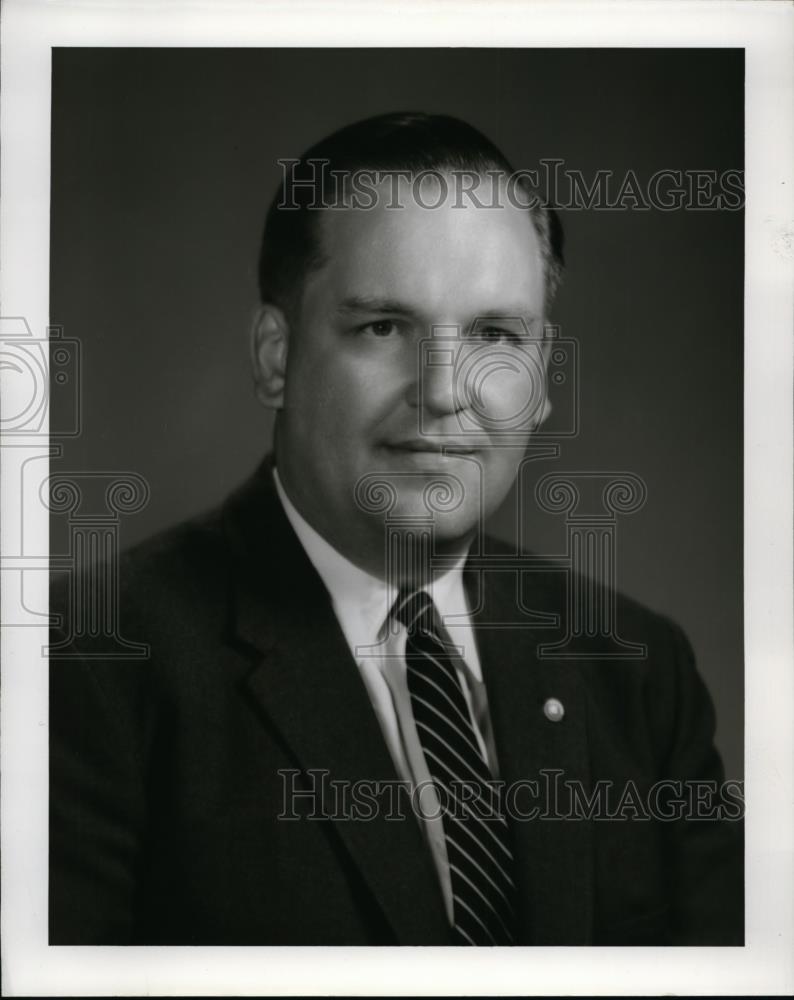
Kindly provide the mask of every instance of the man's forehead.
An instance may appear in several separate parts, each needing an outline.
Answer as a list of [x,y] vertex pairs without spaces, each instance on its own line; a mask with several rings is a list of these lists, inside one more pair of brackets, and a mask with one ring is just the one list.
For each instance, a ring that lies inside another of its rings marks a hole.
[[[531,239],[534,232],[530,212],[502,195],[493,202],[487,199],[482,203],[461,195],[456,184],[447,184],[441,189],[438,180],[446,176],[435,171],[417,175],[398,189],[385,181],[373,187],[371,196],[354,198],[349,194],[345,204],[321,211],[322,227],[327,239],[343,238],[350,233],[366,233],[373,239],[380,232],[392,239],[399,238],[406,240],[426,234],[435,234],[443,231],[462,233],[469,231],[481,237],[486,234],[504,234],[512,230],[523,239]],[[494,178],[484,178],[483,183],[494,184]],[[500,190],[505,182],[497,180]]]
[[471,205],[457,209],[452,202],[430,210],[413,201],[397,209],[382,205],[371,209],[349,208],[324,212],[320,237],[325,265],[311,279],[322,279],[338,305],[342,300],[393,299],[431,308],[455,295],[464,309],[509,311],[521,303],[524,313],[540,311],[543,293],[543,268],[539,241],[528,212],[514,207],[487,209]]
[[322,213],[325,217],[341,220],[343,226],[378,222],[395,226],[430,227],[449,221],[464,221],[469,227],[496,228],[510,226],[533,228],[529,211],[508,194],[506,181],[503,174],[495,172],[493,176],[477,175],[468,187],[460,181],[460,175],[434,171],[425,171],[413,176],[403,175],[368,186],[365,192],[348,189],[341,203]]

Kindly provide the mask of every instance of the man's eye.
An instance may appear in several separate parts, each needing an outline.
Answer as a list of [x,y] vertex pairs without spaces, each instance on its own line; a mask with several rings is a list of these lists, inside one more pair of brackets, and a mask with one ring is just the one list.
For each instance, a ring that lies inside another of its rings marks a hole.
[[483,340],[491,342],[497,342],[504,341],[514,343],[518,343],[522,340],[519,334],[512,330],[498,327],[482,327],[475,330],[475,335]]
[[393,321],[389,320],[377,320],[364,325],[358,328],[361,333],[370,333],[377,337],[382,338],[388,337],[398,332],[397,324]]

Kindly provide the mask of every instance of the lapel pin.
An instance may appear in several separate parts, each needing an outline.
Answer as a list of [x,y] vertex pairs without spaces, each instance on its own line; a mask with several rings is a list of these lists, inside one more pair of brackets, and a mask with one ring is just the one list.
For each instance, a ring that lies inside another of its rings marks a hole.
[[552,722],[558,722],[563,719],[565,712],[563,704],[557,698],[548,698],[543,705],[543,712],[547,719]]

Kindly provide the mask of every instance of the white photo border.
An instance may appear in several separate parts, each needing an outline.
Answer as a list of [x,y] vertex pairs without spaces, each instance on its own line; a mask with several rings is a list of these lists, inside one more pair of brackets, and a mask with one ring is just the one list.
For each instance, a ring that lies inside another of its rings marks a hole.
[[[0,315],[24,317],[37,337],[48,329],[51,48],[56,47],[341,47],[744,47],[746,58],[745,490],[746,780],[746,947],[740,948],[516,948],[503,950],[412,948],[229,948],[49,947],[47,943],[47,665],[39,650],[47,642],[46,627],[6,628],[2,634],[2,988],[5,996],[355,994],[377,995],[788,994],[794,992],[794,656],[792,606],[792,356],[794,232],[794,5],[776,2],[534,2],[377,2],[358,0],[307,3],[127,0],[6,0],[2,12]],[[2,551],[6,559],[21,551],[20,468],[32,453],[22,439],[2,441]],[[48,551],[48,515],[44,507],[24,509],[26,533],[33,530],[40,551]],[[47,607],[47,572],[40,572],[27,591],[32,607]],[[14,597],[12,572],[2,572],[3,606]],[[1,404],[7,414],[16,404],[11,385]]]

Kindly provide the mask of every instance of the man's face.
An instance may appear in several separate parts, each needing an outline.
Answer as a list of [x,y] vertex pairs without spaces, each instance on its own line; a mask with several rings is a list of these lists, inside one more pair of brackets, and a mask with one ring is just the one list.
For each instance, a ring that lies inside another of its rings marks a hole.
[[[281,478],[300,512],[330,543],[362,565],[383,554],[384,510],[373,509],[373,477],[391,485],[396,497],[389,516],[433,514],[436,542],[452,550],[503,500],[513,482],[532,428],[539,420],[545,377],[540,345],[543,327],[544,282],[539,241],[528,213],[504,200],[502,208],[455,207],[452,191],[444,204],[432,210],[403,197],[404,208],[388,209],[385,195],[377,208],[328,211],[323,214],[322,241],[327,262],[306,280],[299,317],[289,334],[284,399],[278,425],[277,458]],[[419,198],[434,205],[436,196],[423,187]],[[444,486],[453,492],[443,503]]]

